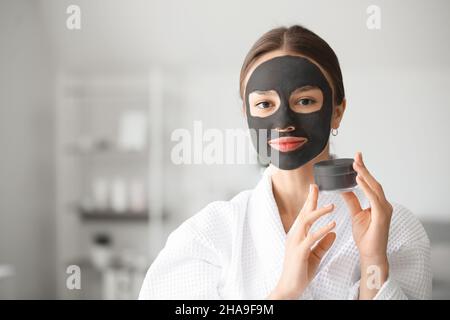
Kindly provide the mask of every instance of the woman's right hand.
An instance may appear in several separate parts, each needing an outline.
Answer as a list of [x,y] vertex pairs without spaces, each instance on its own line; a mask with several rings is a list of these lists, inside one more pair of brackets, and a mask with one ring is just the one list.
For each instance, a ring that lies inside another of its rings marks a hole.
[[315,275],[320,262],[324,255],[332,245],[336,237],[335,233],[330,231],[336,226],[335,220],[313,233],[309,232],[313,223],[326,214],[332,212],[335,204],[331,204],[317,209],[318,189],[317,185],[312,184],[306,201],[287,235],[284,263],[281,276],[277,285],[267,299],[298,299]]

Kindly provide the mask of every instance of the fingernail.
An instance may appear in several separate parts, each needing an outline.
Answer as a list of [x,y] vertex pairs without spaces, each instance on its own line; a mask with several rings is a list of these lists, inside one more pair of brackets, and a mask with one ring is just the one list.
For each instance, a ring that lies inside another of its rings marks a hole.
[[324,207],[330,208],[334,206],[334,204],[332,203],[328,204]]
[[313,186],[311,183],[309,187],[309,192],[312,192],[313,188]]

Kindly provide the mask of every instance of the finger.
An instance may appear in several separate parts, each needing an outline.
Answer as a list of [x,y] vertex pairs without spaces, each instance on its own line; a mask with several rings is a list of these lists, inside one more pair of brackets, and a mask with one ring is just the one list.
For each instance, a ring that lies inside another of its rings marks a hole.
[[300,241],[305,238],[309,231],[309,230],[315,221],[322,216],[333,211],[334,209],[334,204],[330,204],[328,205],[315,210],[301,220],[295,221],[299,225],[292,231],[294,238],[295,236],[296,241]]
[[302,210],[302,212],[307,213],[316,209],[317,208],[318,194],[318,188],[316,184],[310,184],[309,193],[306,201],[304,206]]
[[288,232],[288,235],[292,235],[298,241],[304,239],[309,231],[310,228],[315,221],[322,216],[333,211],[334,209],[334,204],[330,204],[315,210],[311,212],[306,216],[301,216],[301,214],[298,215],[294,223]]
[[336,233],[332,232],[330,232],[324,236],[317,244],[312,250],[312,252],[317,259],[318,257],[318,260],[321,260],[327,251],[330,249],[336,238]]
[[352,192],[346,192],[341,194],[352,216],[354,216],[363,210],[362,209],[359,200],[356,195]]
[[355,156],[354,163],[354,169],[365,178],[371,188],[375,189],[379,184],[376,180],[371,174],[365,165],[362,158],[362,154],[361,152],[357,152]]
[[[317,185],[313,184],[310,184],[310,186],[308,196],[300,212],[297,216],[293,224],[288,232],[288,236],[290,234],[298,234],[300,230],[298,230],[301,224],[301,220],[303,219],[307,212],[311,211],[310,207],[314,209],[311,210],[314,210],[317,206],[318,189]],[[304,234],[299,235],[303,237],[307,234],[305,232]]]
[[359,186],[363,189],[363,191],[369,200],[372,206],[377,205],[378,205],[379,201],[379,199],[374,191],[367,183],[364,178],[363,178],[359,175],[356,176],[356,181]]
[[380,183],[374,178],[365,165],[362,158],[362,154],[363,153],[359,152],[355,155],[355,159],[353,167],[357,173],[361,175],[366,181],[369,186],[376,192],[377,196],[384,200],[385,197],[384,192]]
[[[303,220],[306,226],[310,226],[322,216],[333,211],[335,207],[334,204],[329,204],[327,205],[315,210],[308,214],[308,216]],[[306,232],[308,231],[307,229]]]
[[333,221],[322,227],[317,231],[313,233],[309,233],[306,239],[306,245],[310,248],[319,240],[323,237],[335,227],[336,223],[337,222]]
[[336,238],[336,234],[334,232],[330,232],[323,237],[311,251],[311,252],[313,259],[310,259],[310,265],[312,269],[312,270],[316,270],[320,263],[320,262],[327,251],[330,249]]

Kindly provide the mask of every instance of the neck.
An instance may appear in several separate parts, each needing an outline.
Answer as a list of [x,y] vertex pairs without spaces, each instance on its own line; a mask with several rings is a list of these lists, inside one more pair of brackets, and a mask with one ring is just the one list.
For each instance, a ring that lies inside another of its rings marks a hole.
[[274,197],[281,217],[293,222],[293,221],[303,206],[308,196],[310,184],[314,183],[313,168],[314,164],[320,161],[329,159],[329,146],[327,145],[326,147],[318,156],[302,166],[293,170],[282,170],[275,167],[272,176],[272,185]]

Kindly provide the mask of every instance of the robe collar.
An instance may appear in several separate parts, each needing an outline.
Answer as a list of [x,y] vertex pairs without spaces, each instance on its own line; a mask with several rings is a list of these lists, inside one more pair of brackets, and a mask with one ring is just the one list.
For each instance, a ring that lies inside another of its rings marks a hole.
[[[276,202],[273,193],[271,176],[273,168],[269,167],[264,171],[261,179],[253,191],[248,206],[249,204],[249,227],[258,258],[258,269],[264,274],[264,295],[267,296],[275,287],[278,282],[282,271],[285,251],[285,246],[287,235],[284,229]],[[311,299],[312,296],[308,287],[300,298],[303,299]]]

